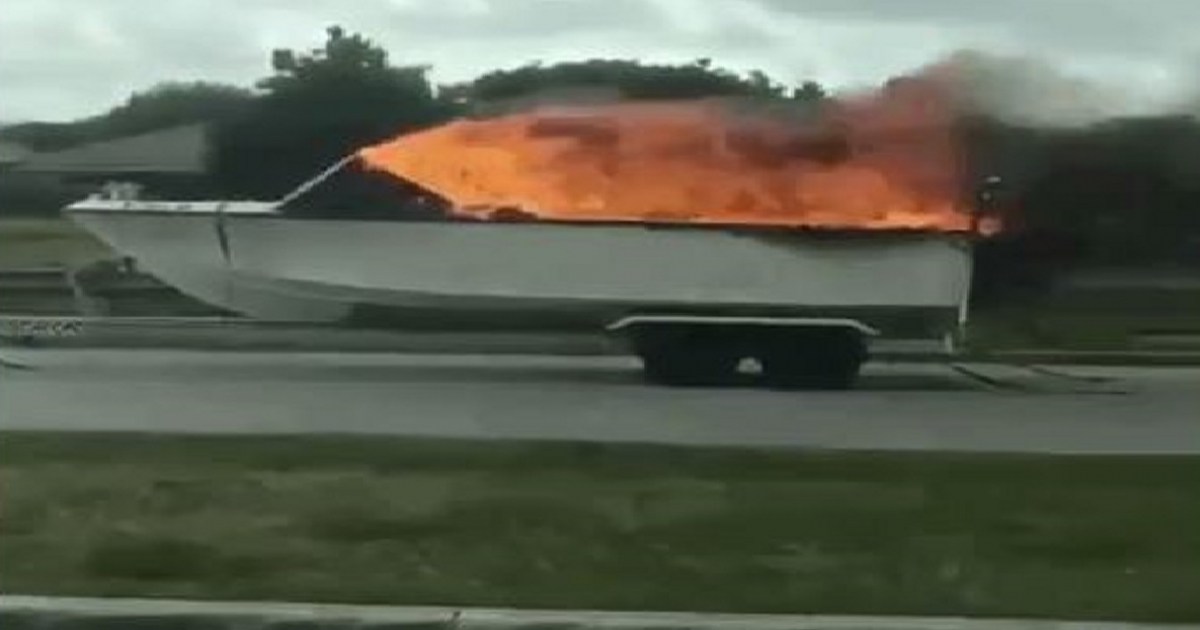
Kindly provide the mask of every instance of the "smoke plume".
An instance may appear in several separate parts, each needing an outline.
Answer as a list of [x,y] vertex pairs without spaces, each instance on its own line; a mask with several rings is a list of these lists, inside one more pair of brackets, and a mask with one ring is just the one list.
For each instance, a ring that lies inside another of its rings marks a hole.
[[1046,61],[1032,57],[1003,56],[973,51],[961,51],[930,67],[923,74],[936,77],[949,85],[965,113],[990,117],[1007,124],[1040,128],[1078,128],[1117,118],[1194,115],[1199,100],[1194,90],[1181,81],[1174,81],[1167,90],[1148,90],[1144,84],[1124,85],[1071,73]]

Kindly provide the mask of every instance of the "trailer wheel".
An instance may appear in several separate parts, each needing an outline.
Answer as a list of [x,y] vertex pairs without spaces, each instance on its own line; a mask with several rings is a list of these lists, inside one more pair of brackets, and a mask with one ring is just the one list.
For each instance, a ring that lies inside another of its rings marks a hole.
[[716,387],[732,385],[735,379],[738,359],[727,354],[709,351],[692,351],[677,350],[649,353],[642,356],[645,376],[652,383],[677,387]]
[[737,379],[737,369],[741,359],[734,345],[728,343],[718,335],[701,333],[694,331],[648,331],[639,338],[637,353],[641,358],[646,379],[652,383],[676,387],[719,387],[733,385]]
[[757,357],[762,367],[764,384],[773,388],[789,390],[846,390],[854,386],[867,355],[865,342],[860,332],[849,330],[791,332],[763,340]]

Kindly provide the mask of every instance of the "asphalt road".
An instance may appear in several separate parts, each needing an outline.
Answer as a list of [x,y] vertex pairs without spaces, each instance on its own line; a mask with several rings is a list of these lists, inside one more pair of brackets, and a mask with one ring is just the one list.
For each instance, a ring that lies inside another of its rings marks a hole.
[[1200,368],[1054,368],[1053,372],[1005,366],[871,365],[857,392],[791,393],[754,390],[670,390],[643,385],[633,361],[618,357],[548,357],[96,350],[39,350],[0,348],[0,430],[139,431],[222,433],[366,433],[497,439],[543,439],[870,449],[996,451],[1075,453],[1200,453]]

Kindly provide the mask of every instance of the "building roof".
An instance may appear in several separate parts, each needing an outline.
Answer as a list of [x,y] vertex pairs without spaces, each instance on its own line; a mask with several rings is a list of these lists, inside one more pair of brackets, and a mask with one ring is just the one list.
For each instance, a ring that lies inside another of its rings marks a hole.
[[23,145],[12,142],[0,141],[0,165],[13,165],[23,162],[30,155],[31,151]]
[[209,140],[207,124],[192,124],[106,141],[88,144],[61,151],[33,154],[18,167],[18,171],[60,174],[128,174],[132,173],[187,174],[204,174],[207,170]]

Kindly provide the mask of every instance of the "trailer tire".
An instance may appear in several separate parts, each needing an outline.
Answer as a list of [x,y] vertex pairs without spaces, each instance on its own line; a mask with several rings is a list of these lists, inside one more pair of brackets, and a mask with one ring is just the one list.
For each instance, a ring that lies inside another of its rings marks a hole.
[[768,339],[764,339],[757,357],[762,367],[764,384],[770,388],[785,390],[850,390],[856,382],[866,357],[865,341],[859,332],[848,330],[830,331],[811,331],[791,332]]
[[720,387],[734,385],[737,379],[737,369],[741,358],[734,347],[726,343],[717,336],[701,335],[650,335],[642,340],[638,353],[642,361],[645,378],[651,383],[675,387]]

